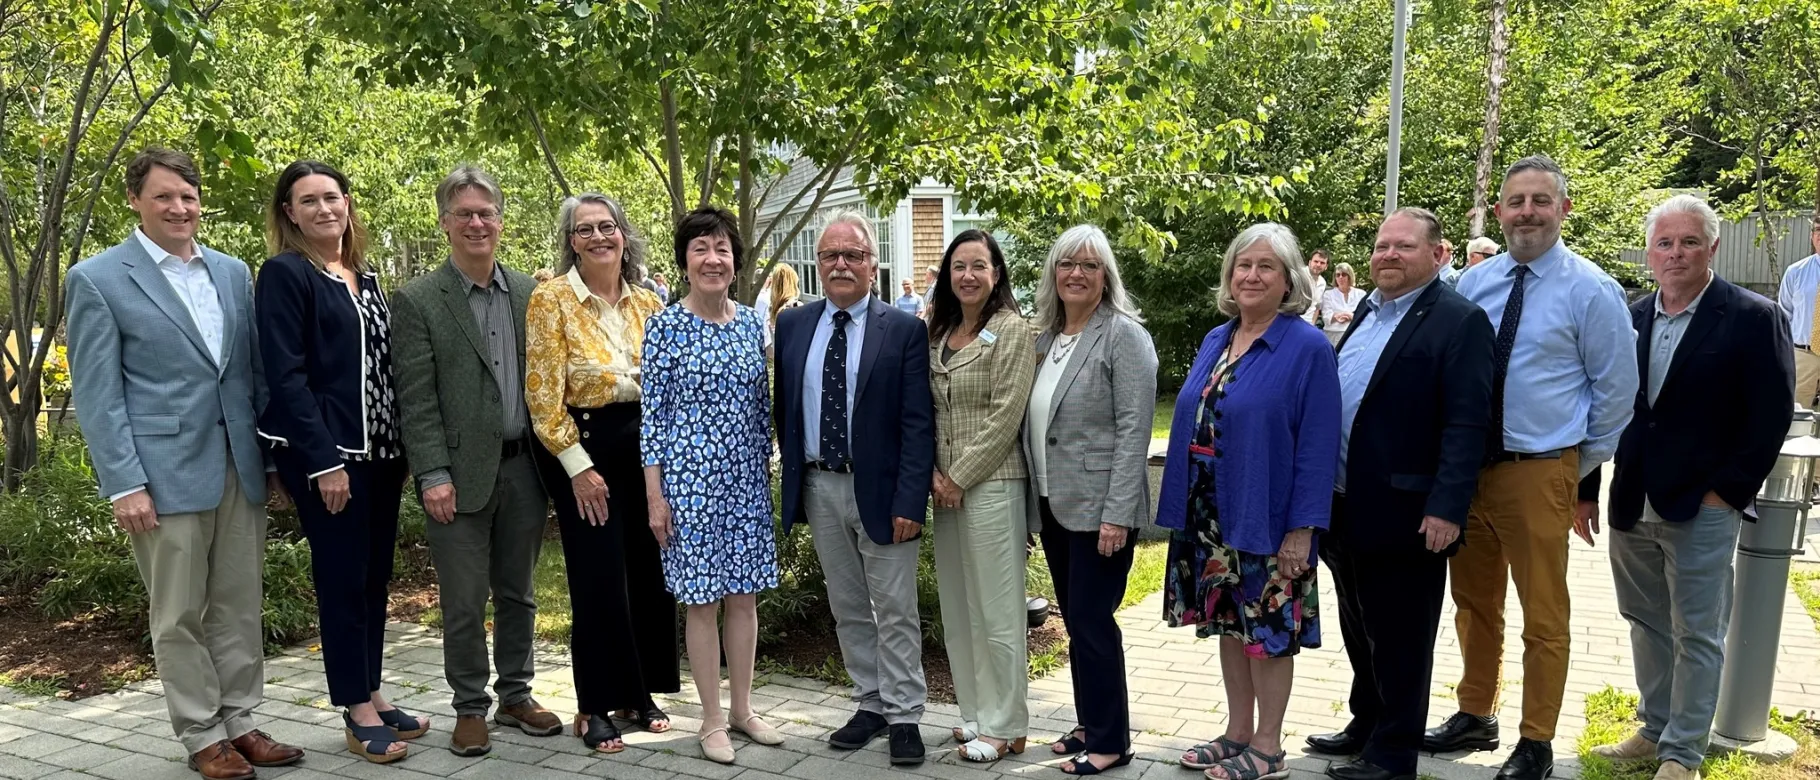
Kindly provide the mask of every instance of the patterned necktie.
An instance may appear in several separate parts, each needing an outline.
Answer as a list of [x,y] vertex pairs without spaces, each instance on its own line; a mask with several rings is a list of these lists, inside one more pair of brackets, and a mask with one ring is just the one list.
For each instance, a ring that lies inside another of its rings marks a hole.
[[1513,271],[1515,278],[1513,285],[1505,304],[1494,345],[1494,368],[1492,410],[1493,414],[1491,430],[1496,437],[1498,451],[1504,451],[1503,433],[1505,382],[1523,307],[1525,280],[1532,272],[1526,265],[1517,265]]
[[833,331],[826,349],[823,368],[820,431],[820,454],[823,465],[831,470],[840,471],[845,469],[850,462],[847,400],[847,335],[845,329],[852,317],[846,310],[837,310],[833,315]]

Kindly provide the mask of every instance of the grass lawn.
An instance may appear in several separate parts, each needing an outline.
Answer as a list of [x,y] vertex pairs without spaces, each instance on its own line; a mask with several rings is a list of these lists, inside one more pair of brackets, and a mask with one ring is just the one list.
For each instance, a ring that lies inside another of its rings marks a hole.
[[[1593,755],[1590,751],[1595,746],[1619,742],[1628,737],[1639,725],[1635,718],[1637,699],[1635,695],[1608,688],[1587,697],[1585,711],[1587,725],[1577,745],[1581,766],[1581,780],[1651,780],[1656,768],[1653,762],[1621,765]],[[1820,776],[1820,721],[1804,712],[1788,719],[1771,710],[1770,728],[1794,737],[1801,746],[1792,761],[1774,765],[1760,765],[1740,754],[1708,757],[1701,770],[1706,780],[1798,780]]]
[[1175,397],[1171,395],[1159,398],[1156,403],[1153,415],[1153,429],[1152,434],[1153,438],[1168,438],[1173,417]]
[[1797,594],[1809,615],[1820,626],[1820,568],[1810,567],[1797,567],[1791,574],[1791,581]]

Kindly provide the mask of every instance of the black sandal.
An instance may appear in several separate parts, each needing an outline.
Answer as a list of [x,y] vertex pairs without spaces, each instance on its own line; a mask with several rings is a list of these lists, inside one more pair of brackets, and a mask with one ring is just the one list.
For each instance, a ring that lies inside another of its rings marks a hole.
[[1101,768],[1092,763],[1086,754],[1081,754],[1062,766],[1062,771],[1066,774],[1081,776],[1098,774],[1129,765],[1135,757],[1135,753],[1129,751],[1120,755],[1118,759],[1105,767]]
[[405,758],[410,753],[408,749],[395,752],[390,752],[390,745],[400,741],[394,737],[394,733],[390,727],[384,725],[376,726],[362,726],[355,723],[349,713],[344,712],[345,739],[349,751],[371,763],[382,764],[391,763]]
[[[642,711],[628,710],[622,712],[630,713],[629,717],[620,718],[637,724],[644,730],[650,733],[665,733],[671,729],[671,719],[663,710],[653,703]],[[663,722],[661,728],[652,725],[659,721]]]
[[383,723],[393,731],[396,739],[401,740],[409,740],[419,738],[429,731],[429,726],[420,724],[424,722],[417,717],[404,712],[400,709],[395,708],[390,710],[376,711]]
[[[621,733],[611,720],[597,715],[587,715],[585,725],[579,715],[574,725],[576,733],[590,750],[601,753],[610,754],[621,752],[625,749]],[[616,748],[602,746],[619,739],[621,744]]]
[[1051,746],[1058,745],[1065,749],[1061,751],[1054,751],[1057,755],[1078,754],[1086,751],[1086,744],[1084,739],[1074,736],[1078,732],[1085,733],[1085,727],[1078,725],[1065,736],[1053,742]]

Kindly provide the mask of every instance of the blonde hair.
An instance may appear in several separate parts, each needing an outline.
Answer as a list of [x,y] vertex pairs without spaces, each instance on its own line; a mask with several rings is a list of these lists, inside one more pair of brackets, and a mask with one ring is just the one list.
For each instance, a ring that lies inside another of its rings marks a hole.
[[798,298],[800,294],[798,274],[790,264],[780,262],[772,269],[766,283],[767,290],[770,294],[769,310],[766,314],[768,321],[774,323],[779,312],[787,305]]
[[1340,262],[1334,266],[1333,274],[1337,282],[1338,277],[1343,274],[1353,280],[1355,287],[1357,283],[1357,276],[1353,267],[1350,263]]
[[1216,293],[1218,311],[1228,317],[1238,317],[1241,311],[1232,291],[1232,282],[1236,257],[1261,241],[1266,244],[1281,267],[1288,287],[1283,300],[1278,307],[1278,312],[1300,316],[1312,305],[1313,278],[1301,260],[1302,256],[1297,239],[1289,228],[1281,224],[1266,222],[1247,227],[1228,246],[1223,259],[1221,284]]
[[1117,263],[1108,239],[1104,232],[1092,225],[1083,224],[1068,228],[1052,245],[1044,265],[1035,296],[1036,312],[1035,324],[1045,332],[1061,333],[1065,325],[1066,313],[1058,294],[1056,266],[1060,261],[1071,257],[1082,248],[1089,248],[1100,261],[1104,278],[1104,287],[1100,304],[1138,323],[1143,323],[1140,311],[1129,297],[1122,283]]

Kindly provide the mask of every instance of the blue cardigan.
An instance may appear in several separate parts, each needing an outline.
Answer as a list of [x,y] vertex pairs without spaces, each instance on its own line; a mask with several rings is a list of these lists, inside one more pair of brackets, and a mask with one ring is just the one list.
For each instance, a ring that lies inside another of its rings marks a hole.
[[[1225,543],[1244,553],[1274,555],[1289,531],[1306,527],[1328,529],[1338,456],[1341,401],[1335,352],[1323,334],[1297,317],[1281,313],[1240,360],[1220,402],[1215,473],[1216,500]],[[1212,330],[1204,340],[1176,402],[1160,493],[1156,524],[1170,529],[1184,529],[1191,479],[1188,450],[1203,401],[1202,392],[1238,321],[1233,320]]]

